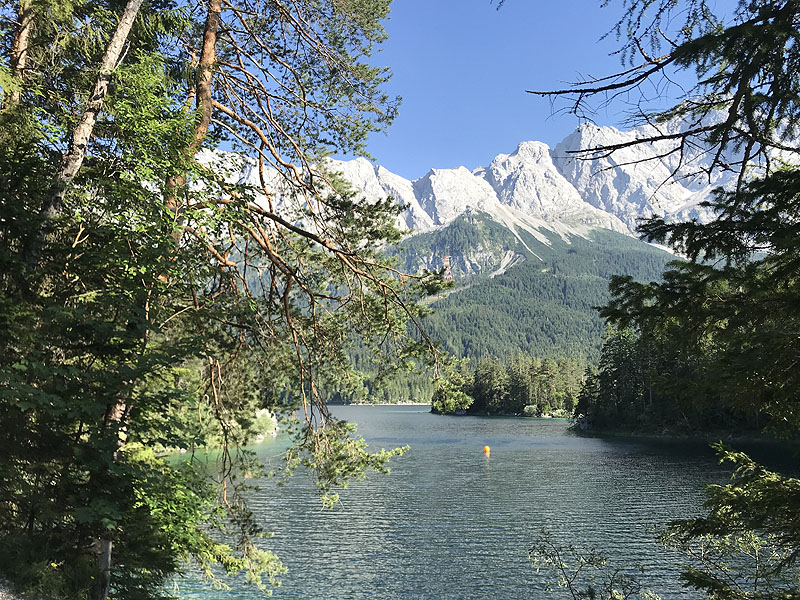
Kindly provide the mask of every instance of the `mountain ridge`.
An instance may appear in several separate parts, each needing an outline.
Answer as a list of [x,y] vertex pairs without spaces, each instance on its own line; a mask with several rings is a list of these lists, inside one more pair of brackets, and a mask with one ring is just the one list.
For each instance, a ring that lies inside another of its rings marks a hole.
[[486,166],[470,170],[465,167],[431,169],[421,177],[410,181],[362,158],[346,161],[331,160],[331,166],[342,173],[356,191],[371,196],[391,196],[407,207],[396,224],[414,235],[446,226],[464,212],[479,209],[510,228],[559,230],[584,237],[589,230],[604,228],[634,236],[637,220],[655,215],[676,220],[698,219],[706,222],[712,215],[700,203],[708,197],[712,189],[728,183],[730,176],[724,175],[709,180],[698,176],[709,159],[699,148],[684,155],[682,164],[670,151],[669,142],[634,144],[610,155],[591,156],[593,150],[601,146],[629,143],[681,127],[681,123],[670,123],[657,127],[646,125],[625,131],[584,122],[553,148],[539,141],[522,141],[512,153],[498,155]]

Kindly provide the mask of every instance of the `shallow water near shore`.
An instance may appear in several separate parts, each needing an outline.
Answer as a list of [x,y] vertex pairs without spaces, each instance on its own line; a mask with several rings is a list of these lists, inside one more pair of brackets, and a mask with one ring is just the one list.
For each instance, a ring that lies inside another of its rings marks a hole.
[[[645,568],[639,581],[665,598],[694,598],[697,594],[682,588],[677,578],[681,556],[662,549],[655,540],[655,530],[671,520],[701,514],[705,483],[724,483],[730,476],[705,443],[683,440],[675,442],[587,438],[569,433],[567,421],[548,419],[433,416],[422,406],[333,406],[337,417],[358,423],[360,432],[373,449],[411,446],[405,456],[393,460],[391,475],[372,474],[341,492],[341,501],[330,511],[322,508],[309,477],[300,473],[282,488],[273,480],[264,480],[250,502],[265,528],[276,534],[262,544],[277,553],[288,570],[272,597],[279,599],[387,598],[484,598],[494,600],[557,597],[545,589],[549,578],[535,570],[526,553],[541,530],[547,528],[560,543],[597,547],[610,556],[611,565],[632,569]],[[262,597],[259,592],[233,580],[232,592],[209,590],[192,577],[178,581],[181,597],[209,600]],[[286,441],[280,437],[258,446],[257,453],[276,466]],[[490,458],[483,454],[485,444],[491,447]]]

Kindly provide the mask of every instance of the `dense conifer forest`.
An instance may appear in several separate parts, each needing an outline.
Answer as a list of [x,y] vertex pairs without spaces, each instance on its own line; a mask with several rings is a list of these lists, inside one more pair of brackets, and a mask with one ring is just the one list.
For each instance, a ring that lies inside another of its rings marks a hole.
[[[480,273],[469,276],[455,268],[453,289],[432,298],[427,305],[431,312],[420,319],[423,327],[446,355],[471,361],[471,368],[476,369],[487,361],[506,364],[521,360],[550,364],[569,365],[569,386],[571,390],[583,380],[585,369],[599,360],[605,325],[596,308],[610,301],[608,282],[613,275],[624,274],[642,282],[658,280],[667,263],[677,259],[674,255],[630,237],[606,230],[586,231],[586,237],[574,235],[565,239],[552,232],[542,231],[549,243],[545,244],[525,231],[518,232],[519,239],[508,229],[482,215],[466,215],[440,230],[411,237],[401,242],[395,254],[407,269],[419,264],[420,257],[454,256],[454,265],[465,265],[471,255],[479,253],[485,262]],[[429,402],[436,388],[431,372],[397,371],[390,376],[376,378],[375,356],[367,352],[354,351],[355,362],[363,375],[352,387],[329,390],[332,402]],[[522,414],[526,405],[539,406],[528,413],[541,414],[555,410],[571,412],[574,404],[570,402],[523,402],[516,400],[484,403],[477,398],[472,411],[495,413]],[[518,252],[524,259],[500,274],[490,276],[499,258],[510,250]]]
[[[665,266],[674,256],[623,235],[607,231],[593,231],[586,238],[572,236],[568,244],[556,236],[552,236],[552,247],[540,248],[541,244],[534,246],[541,258],[530,256],[522,263],[497,276],[480,278],[431,305],[434,312],[423,321],[431,336],[442,342],[443,349],[459,358],[504,357],[517,352],[540,358],[570,358],[594,362],[598,359],[604,327],[603,321],[594,308],[609,301],[608,282],[616,274],[629,275],[639,282],[658,280]],[[533,246],[532,235],[523,234]]]

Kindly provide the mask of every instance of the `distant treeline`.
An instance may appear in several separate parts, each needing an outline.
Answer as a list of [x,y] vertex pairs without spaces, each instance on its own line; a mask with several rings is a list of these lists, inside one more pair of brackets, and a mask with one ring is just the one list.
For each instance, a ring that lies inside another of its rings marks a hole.
[[504,361],[488,357],[477,361],[463,361],[451,365],[445,379],[440,382],[432,397],[432,408],[433,412],[499,415],[552,416],[567,417],[572,414],[576,406],[585,366],[575,359],[541,359],[517,354]]
[[336,404],[384,404],[407,403],[429,403],[435,390],[435,384],[432,372],[423,366],[420,370],[396,372],[384,375],[373,373],[365,376],[357,382],[345,382],[336,386],[330,386],[324,392],[329,403]]
[[660,433],[755,433],[770,423],[768,417],[759,411],[740,405],[726,392],[730,387],[720,382],[720,373],[713,372],[713,350],[697,348],[691,351],[675,337],[646,335],[629,328],[609,330],[604,343],[599,364],[588,376],[580,392],[575,414],[581,425],[599,431],[642,431]]
[[501,415],[551,416],[568,417],[574,412],[587,368],[585,361],[568,358],[556,359],[531,357],[517,353],[503,360],[495,358],[470,359],[445,359],[436,372],[431,368],[406,372],[396,372],[382,376],[377,375],[367,376],[356,382],[343,382],[337,386],[330,386],[325,391],[329,402],[337,404],[366,403],[431,403],[434,412]]

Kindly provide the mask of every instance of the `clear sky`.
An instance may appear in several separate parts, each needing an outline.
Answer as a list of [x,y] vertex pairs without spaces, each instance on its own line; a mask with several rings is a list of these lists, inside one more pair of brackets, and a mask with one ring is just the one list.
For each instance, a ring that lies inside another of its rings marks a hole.
[[[525,92],[529,89],[552,90],[587,75],[602,76],[615,72],[621,65],[618,57],[608,55],[619,47],[614,35],[600,41],[620,16],[620,2],[612,2],[608,8],[600,9],[600,0],[508,0],[500,10],[488,0],[394,0],[391,16],[386,25],[390,38],[383,45],[375,63],[390,66],[394,74],[387,91],[403,98],[399,116],[386,134],[373,134],[368,149],[379,164],[411,180],[423,176],[430,168],[475,167],[486,165],[496,154],[512,152],[522,140],[539,140],[552,146],[569,134],[579,122],[573,115],[555,114],[549,100]],[[618,125],[624,120],[624,106],[597,113],[593,119],[599,124]]]

